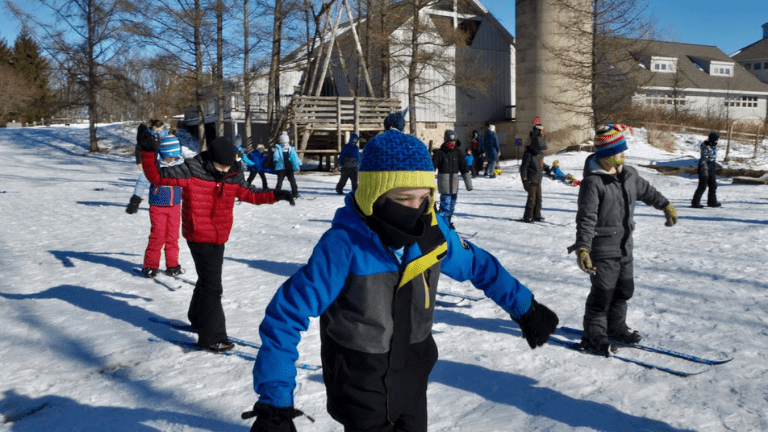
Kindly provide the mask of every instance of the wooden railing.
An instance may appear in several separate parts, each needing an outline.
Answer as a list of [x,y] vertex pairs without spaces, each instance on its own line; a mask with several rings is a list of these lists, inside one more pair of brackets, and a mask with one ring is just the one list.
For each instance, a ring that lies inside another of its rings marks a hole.
[[398,99],[387,98],[353,97],[330,97],[296,96],[288,109],[288,121],[300,129],[310,129],[314,131],[366,131],[381,130],[383,120],[389,112],[400,111]]

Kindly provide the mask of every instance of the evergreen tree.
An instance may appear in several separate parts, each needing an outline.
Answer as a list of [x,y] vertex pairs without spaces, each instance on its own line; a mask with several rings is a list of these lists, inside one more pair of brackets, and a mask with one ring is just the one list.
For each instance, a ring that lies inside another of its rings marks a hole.
[[11,51],[6,42],[5,39],[0,39],[0,66],[10,66]]
[[30,86],[30,90],[38,94],[21,114],[25,122],[33,122],[50,116],[52,97],[49,88],[49,65],[47,60],[40,55],[40,50],[37,44],[25,28],[16,38],[10,58],[13,69],[21,75]]

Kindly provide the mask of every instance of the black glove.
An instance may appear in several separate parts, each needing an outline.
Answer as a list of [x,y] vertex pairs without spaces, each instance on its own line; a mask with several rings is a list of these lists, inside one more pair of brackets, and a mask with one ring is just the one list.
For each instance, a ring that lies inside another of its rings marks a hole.
[[[279,408],[257,402],[254,406],[253,410],[242,413],[241,417],[245,420],[256,416],[257,418],[250,430],[252,432],[296,432],[297,430],[293,423],[293,419],[305,414],[304,413],[291,407],[283,408]],[[311,417],[307,417],[311,420],[314,421]]]
[[522,331],[522,335],[527,341],[532,350],[541,345],[547,342],[550,335],[556,330],[559,320],[556,314],[544,305],[538,303],[532,297],[530,310],[518,319],[512,318],[520,327]]
[[293,197],[292,193],[286,190],[274,190],[273,193],[274,197],[276,201],[280,201],[284,200],[288,201],[291,205],[295,205],[295,201]]
[[131,214],[135,214],[138,210],[140,204],[142,200],[142,198],[136,195],[133,195],[130,199],[130,201],[126,209],[126,213]]
[[529,183],[527,179],[522,179],[523,186],[525,191],[528,192],[529,190]]

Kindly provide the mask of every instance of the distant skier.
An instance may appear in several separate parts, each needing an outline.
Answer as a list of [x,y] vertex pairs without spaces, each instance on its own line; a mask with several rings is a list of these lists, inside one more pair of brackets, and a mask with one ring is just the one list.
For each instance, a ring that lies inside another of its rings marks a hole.
[[717,187],[716,166],[717,151],[716,147],[720,136],[715,132],[711,132],[708,137],[700,146],[701,153],[698,165],[698,173],[699,179],[698,186],[693,197],[691,206],[694,208],[703,208],[700,202],[702,196],[705,190],[709,188],[708,193],[707,206],[712,207],[721,207],[721,203],[717,201],[716,193]]
[[500,153],[500,144],[493,124],[488,124],[487,131],[483,143],[484,154],[488,164],[486,166],[484,175],[490,178],[496,178],[495,169]]
[[471,191],[473,187],[472,182],[466,162],[458,146],[455,132],[452,130],[446,130],[444,134],[444,142],[439,149],[435,150],[432,158],[433,164],[437,171],[437,187],[440,194],[440,202],[438,214],[448,222],[452,230],[453,228],[452,217],[454,212],[458,195],[459,185],[459,175],[461,175],[463,180],[464,185],[467,191]]
[[273,156],[274,164],[277,175],[277,182],[275,190],[281,191],[284,179],[287,178],[290,184],[292,195],[294,199],[299,198],[298,186],[295,177],[295,172],[299,171],[302,164],[301,160],[296,152],[295,148],[291,145],[289,136],[284,130],[279,137],[279,143],[275,145],[275,150]]
[[353,193],[358,187],[358,170],[360,161],[359,138],[358,134],[351,134],[348,143],[343,146],[338,158],[338,163],[341,171],[339,181],[336,186],[336,192],[341,195],[348,180],[350,180]]
[[594,139],[595,154],[586,158],[583,178],[579,192],[576,220],[576,242],[567,249],[569,253],[575,251],[578,267],[590,275],[591,291],[587,298],[583,323],[584,329],[581,343],[583,347],[599,351],[606,356],[610,355],[610,337],[627,344],[636,344],[642,339],[638,331],[633,331],[626,325],[627,303],[634,293],[633,260],[633,239],[635,202],[639,201],[663,211],[668,228],[676,224],[677,214],[674,205],[638,174],[635,168],[625,165],[626,140],[621,131],[632,130],[625,126],[608,124],[599,128]]
[[529,223],[536,221],[543,221],[546,219],[541,215],[542,201],[542,197],[543,159],[543,151],[548,149],[543,137],[543,126],[540,124],[535,124],[530,133],[530,142],[524,151],[519,171],[524,188],[527,193],[527,199],[523,217],[523,221]]

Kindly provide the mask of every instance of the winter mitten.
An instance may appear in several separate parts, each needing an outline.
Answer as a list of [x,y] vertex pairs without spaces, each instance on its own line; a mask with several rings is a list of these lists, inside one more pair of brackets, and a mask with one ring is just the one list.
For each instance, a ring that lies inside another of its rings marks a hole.
[[130,201],[126,209],[126,213],[130,214],[134,214],[137,213],[140,204],[142,200],[142,198],[136,195],[133,195],[130,199]]
[[676,210],[673,205],[670,203],[663,209],[666,220],[666,221],[665,225],[669,227],[674,226],[677,221],[677,214]]
[[[279,408],[257,402],[254,406],[253,410],[242,413],[241,417],[245,420],[254,417],[258,417],[250,430],[252,432],[296,432],[297,430],[293,423],[293,419],[305,414],[299,410],[294,409],[293,407]],[[307,417],[311,420],[314,421],[311,417]]]
[[544,305],[538,303],[532,297],[530,309],[518,319],[512,318],[520,327],[522,331],[522,335],[532,349],[542,345],[547,342],[549,337],[557,328],[559,320],[556,314]]
[[287,200],[290,204],[291,205],[295,205],[295,201],[293,196],[291,192],[286,190],[274,190],[273,192],[275,200],[278,201]]
[[466,190],[468,191],[472,191],[473,189],[472,179],[470,173],[466,173],[462,175]]
[[577,263],[580,269],[586,273],[593,275],[597,272],[597,268],[593,266],[593,265],[589,251],[585,248],[578,248],[576,251]]

